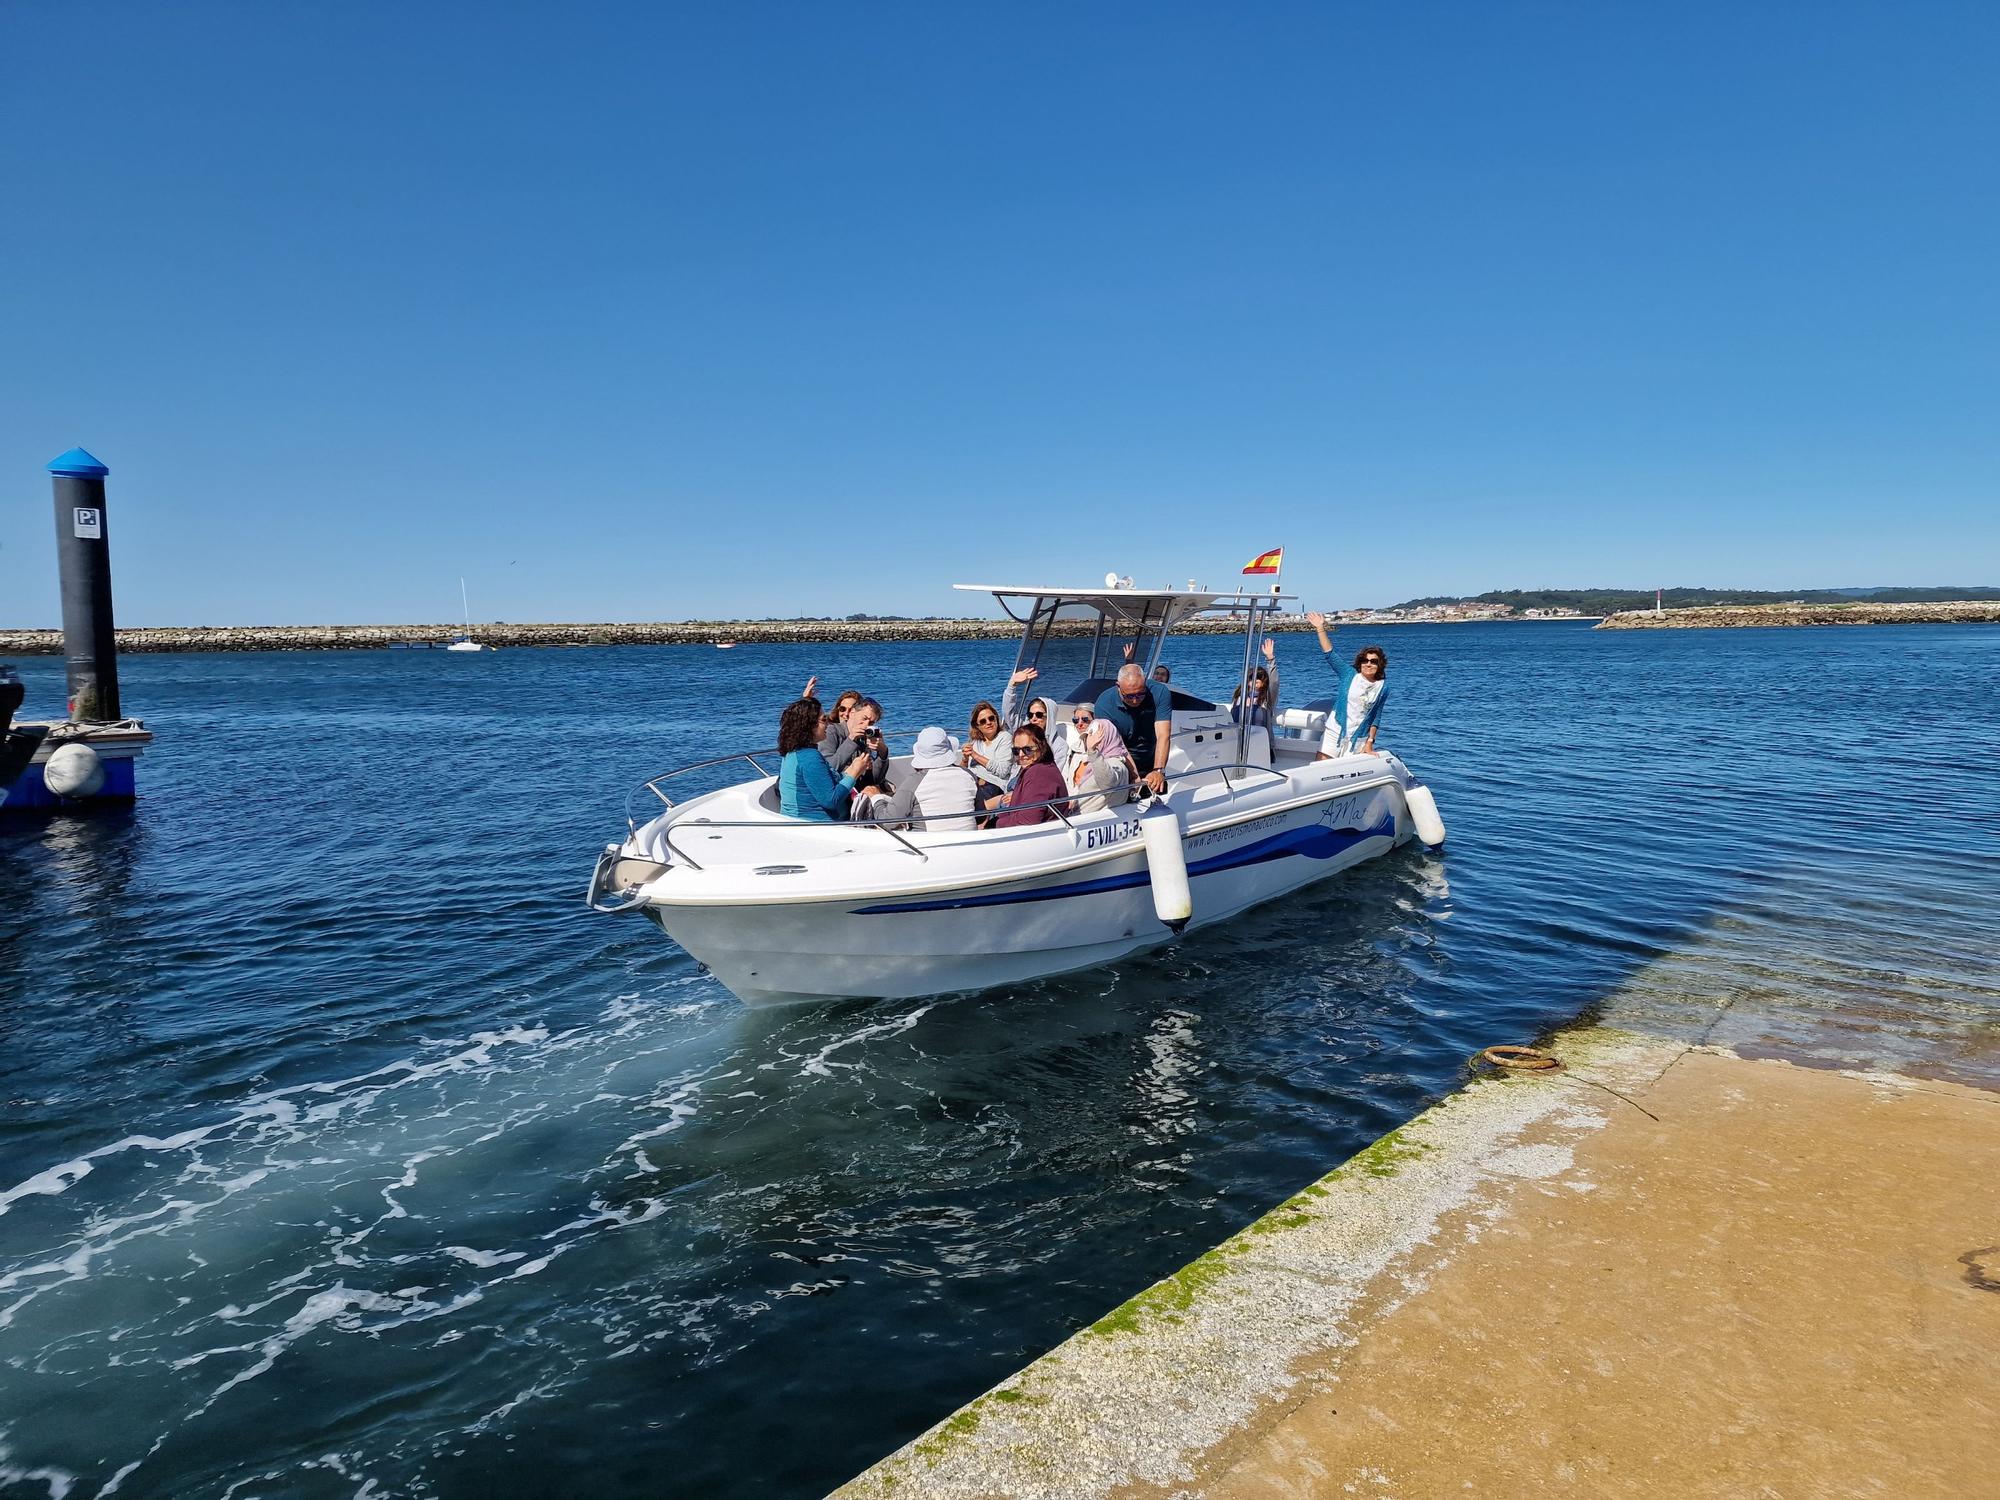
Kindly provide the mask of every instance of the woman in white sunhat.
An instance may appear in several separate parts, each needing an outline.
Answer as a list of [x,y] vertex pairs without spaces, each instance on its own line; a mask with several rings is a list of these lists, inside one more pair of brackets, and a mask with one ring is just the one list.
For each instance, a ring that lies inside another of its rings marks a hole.
[[917,830],[933,832],[970,831],[975,827],[973,812],[978,781],[960,762],[960,742],[940,727],[928,726],[918,734],[911,753],[911,773],[901,781],[894,795],[874,798],[863,816],[887,820],[914,819]]

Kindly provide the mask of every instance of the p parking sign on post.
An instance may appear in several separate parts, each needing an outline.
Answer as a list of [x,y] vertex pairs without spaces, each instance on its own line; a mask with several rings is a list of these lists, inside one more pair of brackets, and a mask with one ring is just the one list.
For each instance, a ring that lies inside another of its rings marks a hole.
[[53,482],[63,625],[71,720],[79,722],[110,722],[121,718],[105,510],[104,481],[109,469],[86,451],[76,447],[49,464]]

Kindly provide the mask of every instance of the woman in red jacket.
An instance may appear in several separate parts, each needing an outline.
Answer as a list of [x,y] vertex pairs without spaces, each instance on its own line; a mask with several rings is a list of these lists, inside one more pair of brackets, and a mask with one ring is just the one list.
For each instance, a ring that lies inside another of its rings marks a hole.
[[1062,775],[1053,764],[1050,747],[1041,725],[1028,720],[1012,733],[1013,763],[1018,773],[1007,793],[1001,800],[995,826],[1001,828],[1030,825],[1055,819],[1058,815],[1054,807],[1033,805],[1044,803],[1061,803],[1067,812],[1066,786]]

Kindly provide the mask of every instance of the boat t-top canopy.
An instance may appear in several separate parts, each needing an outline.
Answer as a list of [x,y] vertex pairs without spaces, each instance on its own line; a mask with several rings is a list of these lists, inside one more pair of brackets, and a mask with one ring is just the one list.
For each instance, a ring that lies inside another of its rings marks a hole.
[[1078,603],[1093,603],[1115,619],[1157,614],[1157,602],[1167,601],[1176,620],[1214,608],[1236,611],[1252,604],[1293,601],[1298,596],[1259,590],[1215,591],[1176,588],[1154,589],[1118,586],[1071,587],[970,584],[954,584],[957,591],[991,593],[1011,618],[1024,621],[1029,617],[1016,613],[1009,600],[1030,601],[1030,610],[1039,602],[1052,599]]
[[1073,673],[1088,682],[1111,678],[1122,664],[1134,661],[1149,673],[1158,663],[1164,639],[1177,625],[1194,616],[1211,612],[1241,616],[1246,625],[1246,673],[1255,641],[1269,615],[1297,596],[1253,590],[1152,589],[1107,585],[1072,587],[956,584],[959,591],[992,593],[1007,616],[1024,626],[1016,668],[1034,666],[1046,676],[1053,667],[1058,677]]

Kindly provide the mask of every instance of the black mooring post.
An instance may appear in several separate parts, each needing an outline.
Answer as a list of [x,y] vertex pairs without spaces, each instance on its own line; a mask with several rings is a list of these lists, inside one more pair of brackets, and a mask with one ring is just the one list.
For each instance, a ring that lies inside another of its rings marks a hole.
[[71,720],[79,722],[111,722],[121,718],[104,489],[108,468],[86,451],[75,447],[48,465],[53,481],[62,612]]

